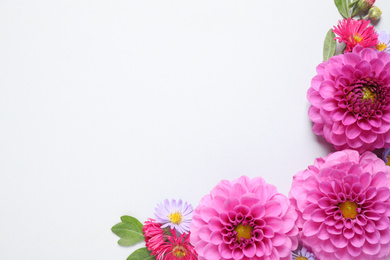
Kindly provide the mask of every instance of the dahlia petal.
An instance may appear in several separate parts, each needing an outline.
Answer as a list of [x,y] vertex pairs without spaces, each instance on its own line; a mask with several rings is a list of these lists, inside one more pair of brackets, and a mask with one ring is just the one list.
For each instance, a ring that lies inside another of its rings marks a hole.
[[257,205],[251,208],[251,214],[255,219],[258,218],[262,218],[265,214],[265,210],[263,205]]
[[284,235],[280,233],[275,233],[273,237],[271,238],[272,242],[273,245],[276,246],[280,246],[286,243],[287,237]]
[[198,232],[200,239],[201,239],[206,242],[209,243],[210,243],[210,236],[211,232],[209,228],[206,226],[202,226],[199,230],[199,234]]
[[246,190],[241,183],[235,183],[232,187],[230,194],[231,197],[240,197],[246,193]]
[[327,98],[322,101],[322,108],[329,112],[334,110],[337,109],[338,105],[336,99],[335,101],[333,97],[329,98]]
[[219,231],[215,231],[211,233],[210,238],[210,243],[215,244],[213,245],[218,245],[222,243],[223,241],[221,232],[218,230]]
[[358,234],[354,235],[351,239],[350,242],[353,246],[358,248],[362,247],[365,242],[365,237],[363,235],[359,235]]
[[318,209],[313,212],[312,211],[312,216],[311,216],[313,221],[318,222],[322,222],[326,219],[327,215],[324,211],[323,209]]
[[333,253],[334,251],[334,245],[329,241],[331,240],[323,240],[320,245],[322,250],[329,253]]
[[269,216],[265,217],[263,219],[266,223],[266,225],[273,229],[273,230],[278,231],[282,228],[283,222],[283,220],[277,217]]
[[204,248],[203,254],[206,259],[220,259],[220,255],[219,253],[218,246],[211,244],[207,244]]
[[240,202],[238,198],[234,197],[231,197],[227,199],[226,200],[223,205],[223,207],[226,211],[230,211],[234,209],[234,207],[235,207],[240,204]]
[[380,220],[376,221],[375,223],[376,229],[381,231],[382,230],[388,229],[389,227],[390,222],[388,217],[383,215],[382,215]]
[[382,123],[382,120],[376,117],[374,118],[369,118],[368,121],[371,126],[377,128],[381,127]]
[[211,217],[217,216],[219,215],[218,213],[215,209],[208,207],[203,208],[200,212],[200,215],[202,219],[206,222],[208,222],[209,221]]
[[362,250],[365,254],[370,255],[374,255],[378,254],[381,248],[381,244],[379,243],[375,244],[365,243],[364,244],[362,248]]
[[390,190],[387,188],[385,187],[381,187],[377,189],[377,193],[375,197],[375,200],[378,201],[385,201],[389,198],[390,194]]
[[365,233],[365,237],[367,242],[371,244],[375,244],[379,242],[380,240],[380,234],[378,230],[373,231],[375,232],[369,233]]
[[379,73],[383,70],[384,66],[384,62],[383,64],[382,60],[378,59],[374,59],[370,61],[371,66],[372,70],[375,72],[375,75],[379,75]]
[[346,227],[343,231],[343,233],[342,233],[345,238],[349,240],[353,237],[354,237],[355,233],[352,229],[348,229]]
[[281,205],[277,202],[273,201],[269,201],[264,205],[265,207],[266,215],[269,216],[278,216],[282,213],[281,210],[282,210]]
[[345,248],[339,248],[334,252],[334,257],[335,255],[336,259],[341,260],[353,260],[348,253],[348,250]]
[[303,226],[303,234],[306,236],[312,236],[317,234],[319,229],[321,225],[321,223],[316,222],[312,221],[308,220],[310,221],[306,221]]
[[383,244],[388,244],[390,241],[390,230],[388,227],[387,229],[381,230],[379,231],[381,238],[381,239],[380,243]]
[[359,127],[363,130],[371,130],[371,126],[372,127],[370,123],[369,124],[368,120],[364,119],[360,120],[358,120],[357,123],[358,127]]
[[346,131],[346,136],[350,139],[354,139],[360,135],[362,131],[361,128],[357,127],[356,123],[351,125],[347,126]]
[[363,60],[358,64],[356,65],[356,69],[357,69],[362,72],[362,73],[364,77],[367,77],[371,71],[372,70],[371,67],[370,63],[365,60]]
[[253,243],[248,243],[243,249],[243,254],[247,257],[251,258],[251,257],[255,256],[256,252],[256,245]]
[[342,235],[332,235],[334,236],[330,236],[330,240],[335,247],[339,248],[343,248],[347,246],[348,242],[348,240]]
[[319,90],[319,94],[323,97],[322,98],[326,99],[330,98],[334,98],[335,90],[334,86],[334,82],[330,80],[325,80],[321,82]]
[[361,57],[365,60],[368,61],[374,60],[373,59],[377,58],[377,54],[374,50],[369,48],[366,48],[364,49],[360,52]]
[[345,64],[350,65],[354,67],[361,61],[361,57],[357,54],[353,53],[347,53],[343,55],[344,60]]
[[291,256],[292,247],[292,243],[290,239],[286,239],[284,243],[282,245],[278,246],[277,246],[274,244],[277,248],[276,252],[281,258],[284,257]]
[[339,108],[340,109],[333,110],[330,114],[331,119],[336,122],[339,121],[343,120],[345,112],[343,109]]
[[342,123],[345,125],[350,125],[356,122],[356,117],[350,112],[345,112],[344,117],[343,115]]
[[352,257],[358,257],[361,253],[362,249],[359,247],[354,247],[350,242],[347,246],[347,249],[349,253]]
[[329,239],[330,235],[325,224],[322,224],[319,229],[317,236],[319,239],[324,240]]
[[251,207],[259,202],[259,199],[255,197],[252,195],[248,196],[250,195],[246,195],[241,198],[241,203],[246,206],[250,208]]
[[371,233],[375,232],[376,228],[374,222],[372,220],[368,219],[367,218],[367,222],[365,226],[364,227],[364,228],[366,232]]
[[220,231],[224,226],[217,217],[216,217],[209,219],[208,225],[211,231]]
[[370,131],[362,131],[359,137],[360,137],[361,140],[366,143],[372,143],[377,139],[377,135]]
[[307,95],[307,97],[312,106],[317,107],[315,108],[320,108],[321,106],[322,101],[323,99],[319,93],[320,92],[309,92]]
[[340,135],[344,133],[346,133],[346,127],[340,122],[335,122],[332,126],[332,132],[335,134]]

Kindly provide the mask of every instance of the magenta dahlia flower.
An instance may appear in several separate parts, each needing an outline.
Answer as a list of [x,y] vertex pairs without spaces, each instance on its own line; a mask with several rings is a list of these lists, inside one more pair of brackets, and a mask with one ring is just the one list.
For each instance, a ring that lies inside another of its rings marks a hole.
[[164,242],[164,233],[161,227],[162,226],[160,223],[156,223],[154,219],[149,218],[144,224],[143,228],[143,232],[145,237],[145,243],[148,250],[151,251],[151,255],[156,256],[159,252],[159,250],[161,246]]
[[383,52],[378,53],[374,50],[356,46],[352,52],[332,57],[327,61],[320,64],[317,68],[317,74],[312,80],[307,96],[310,103],[309,116],[313,123],[313,133],[321,135],[338,150],[350,148],[362,152],[390,146],[390,54]]
[[226,180],[221,181],[210,193],[203,198],[196,209],[190,226],[191,234],[191,242],[195,247],[200,260],[223,260],[232,259],[236,260],[285,259],[292,259],[291,251],[296,248],[298,230],[294,223],[297,216],[287,197],[277,192],[275,187],[266,183],[262,178],[249,178],[244,176],[230,182]]
[[296,208],[298,215],[297,225],[300,230],[301,238],[304,243],[311,247],[315,255],[320,259],[338,259],[342,260],[359,259],[385,259],[390,253],[390,168],[372,152],[366,152],[360,156],[357,151],[345,150],[330,154],[323,158],[316,159],[314,165],[309,166],[307,170],[301,171],[294,176],[290,196],[292,203]]
[[193,245],[189,242],[190,237],[190,233],[186,234],[183,234],[178,237],[174,229],[171,229],[172,236],[166,236],[167,241],[160,245],[158,249],[158,253],[156,256],[156,260],[197,260],[197,254],[195,250]]
[[340,21],[337,27],[336,26],[331,30],[339,37],[334,37],[340,42],[344,42],[346,45],[346,52],[350,52],[354,47],[359,45],[365,47],[373,48],[377,45],[378,41],[378,35],[375,30],[373,26],[368,26],[371,21],[363,19],[359,20],[355,20],[351,18],[347,18],[349,19],[344,19]]
[[183,205],[183,202],[180,198],[177,202],[173,198],[171,202],[166,199],[164,203],[158,204],[155,210],[155,216],[158,222],[162,223],[162,228],[168,227],[176,229],[179,233],[188,233],[190,224],[192,218],[193,210],[192,205],[185,202]]

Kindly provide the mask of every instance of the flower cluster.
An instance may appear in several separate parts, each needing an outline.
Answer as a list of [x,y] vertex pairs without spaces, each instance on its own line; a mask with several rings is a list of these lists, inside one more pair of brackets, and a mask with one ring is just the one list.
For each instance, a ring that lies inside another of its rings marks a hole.
[[155,215],[157,221],[153,219],[146,220],[143,230],[146,247],[157,260],[194,260],[198,258],[193,246],[189,242],[190,235],[189,227],[192,217],[193,207],[185,201],[184,205],[181,199],[178,201],[174,200],[170,201],[166,199],[163,203],[157,205]]
[[[145,241],[146,248],[135,251],[136,257],[130,259],[183,260],[302,260],[331,259],[340,260],[363,259],[383,260],[390,258],[390,35],[383,31],[378,33],[370,22],[379,19],[381,12],[374,4],[376,0],[335,1],[343,18],[327,35],[324,48],[324,61],[317,68],[317,74],[312,80],[307,96],[310,103],[309,117],[313,123],[313,132],[323,137],[338,150],[322,158],[317,158],[314,164],[294,175],[289,197],[279,193],[276,188],[259,177],[251,178],[244,176],[232,181],[222,180],[203,198],[195,209],[189,204],[180,200],[166,200],[155,207],[155,219],[148,219],[143,225],[132,217],[122,216],[122,222],[113,227],[113,232],[122,238],[117,242],[122,245],[131,245],[136,242]],[[336,56],[336,41],[344,45],[344,49]],[[382,148],[382,160],[371,151]],[[359,20],[352,19],[357,12],[367,16]],[[345,5],[352,10],[345,10]]]

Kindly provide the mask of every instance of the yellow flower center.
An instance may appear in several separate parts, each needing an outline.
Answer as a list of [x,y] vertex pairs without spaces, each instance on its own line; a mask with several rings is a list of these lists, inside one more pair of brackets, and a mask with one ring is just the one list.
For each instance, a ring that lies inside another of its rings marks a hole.
[[302,256],[298,256],[297,258],[296,256],[296,260],[309,260],[307,258]]
[[369,99],[372,102],[377,99],[377,95],[376,93],[372,91],[373,90],[367,87],[363,87],[362,89],[363,91],[363,95],[362,100],[364,101]]
[[173,255],[179,258],[181,258],[185,256],[186,254],[186,249],[184,247],[180,246],[177,246],[173,248]]
[[248,239],[250,239],[252,235],[251,234],[252,230],[253,232],[253,228],[252,226],[239,224],[239,225],[235,227],[234,231],[238,232],[237,233],[237,240],[240,241],[241,241],[241,238]]
[[355,219],[358,213],[357,211],[358,205],[356,202],[351,202],[348,200],[338,205],[340,210],[341,210],[342,214],[345,219],[352,218],[350,219]]
[[386,155],[387,161],[386,165],[390,166],[390,155],[388,155],[387,157]]
[[362,40],[364,38],[358,35],[354,35],[353,38],[357,43],[360,43]]
[[382,51],[386,49],[387,49],[387,45],[384,43],[379,43],[376,47],[376,48],[378,51]]
[[178,224],[182,222],[182,216],[181,212],[177,211],[176,211],[174,212],[173,212],[168,216],[171,222],[171,223],[176,224]]

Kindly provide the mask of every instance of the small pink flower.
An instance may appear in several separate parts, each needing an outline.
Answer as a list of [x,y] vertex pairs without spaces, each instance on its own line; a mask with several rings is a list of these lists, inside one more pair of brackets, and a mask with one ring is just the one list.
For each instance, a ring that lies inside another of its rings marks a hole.
[[181,235],[177,237],[175,230],[171,229],[172,236],[166,236],[167,241],[160,245],[158,249],[158,253],[156,256],[156,260],[197,260],[197,254],[194,249],[194,247],[190,244],[189,240],[190,236],[190,233]]
[[290,193],[290,198],[298,213],[297,225],[300,230],[302,241],[312,248],[315,255],[320,259],[337,259],[341,260],[362,259],[385,259],[390,253],[390,167],[386,166],[384,162],[371,152],[367,152],[362,155],[352,150],[345,150],[330,154],[323,158],[316,159],[313,165],[295,175]]
[[291,250],[296,248],[297,244],[296,238],[298,231],[295,225],[296,213],[291,206],[289,200],[283,195],[277,192],[275,187],[266,183],[262,178],[251,179],[244,176],[231,182],[225,180],[220,182],[211,192],[202,199],[195,211],[190,228],[192,233],[191,241],[199,255],[199,260],[223,260],[232,259],[236,260],[285,259],[292,259]]
[[313,123],[313,133],[321,135],[338,150],[347,149],[354,149],[360,152],[369,151],[379,148],[390,147],[390,54],[383,52],[378,53],[374,50],[357,46],[353,52],[335,56],[317,66],[317,74],[312,80],[307,96],[310,103],[309,116]]
[[344,42],[346,45],[346,52],[351,52],[354,47],[360,45],[360,46],[374,48],[378,43],[378,35],[375,30],[373,26],[368,26],[370,22],[369,20],[355,20],[351,18],[347,18],[349,19],[344,19],[339,22],[338,26],[333,28],[333,32],[340,37],[335,37],[335,41],[337,38],[340,42]]
[[145,238],[145,242],[146,246],[151,253],[151,255],[155,256],[159,253],[159,249],[164,242],[164,233],[162,229],[161,228],[162,224],[158,223],[156,223],[154,219],[149,218],[145,223],[143,227],[143,231]]

